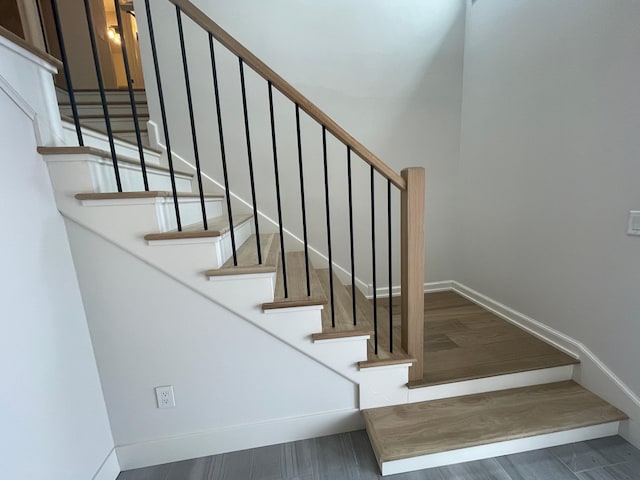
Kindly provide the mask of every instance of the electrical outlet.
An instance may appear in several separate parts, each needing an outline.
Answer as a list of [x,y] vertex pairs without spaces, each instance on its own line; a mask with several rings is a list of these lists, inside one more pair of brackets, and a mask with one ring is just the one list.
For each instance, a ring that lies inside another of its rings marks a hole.
[[629,211],[628,227],[627,234],[630,235],[640,236],[640,211]]
[[172,384],[165,386],[159,386],[155,388],[157,403],[157,408],[171,408],[175,407],[175,400],[174,393]]

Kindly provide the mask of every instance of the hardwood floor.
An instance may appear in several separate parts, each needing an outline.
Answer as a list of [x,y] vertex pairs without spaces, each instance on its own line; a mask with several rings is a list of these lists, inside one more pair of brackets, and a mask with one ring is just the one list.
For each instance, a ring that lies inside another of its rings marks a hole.
[[[422,380],[409,383],[411,388],[499,375],[578,363],[576,359],[558,350],[470,301],[454,292],[425,293],[424,312],[425,316],[424,341],[424,375]],[[399,300],[394,298],[394,328],[399,330]],[[380,302],[384,307],[388,302],[385,300]]]
[[[365,480],[382,479],[365,431],[348,433],[211,456],[122,472],[117,480],[331,480]],[[395,480],[618,480],[637,480],[640,476],[640,451],[618,436],[605,438],[523,453],[384,477]]]

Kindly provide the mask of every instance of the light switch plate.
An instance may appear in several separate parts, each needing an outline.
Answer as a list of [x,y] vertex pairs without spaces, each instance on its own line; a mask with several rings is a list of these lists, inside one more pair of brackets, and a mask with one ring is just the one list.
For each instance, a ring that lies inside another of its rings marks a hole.
[[628,229],[627,233],[630,235],[640,236],[640,211],[630,211],[629,214]]

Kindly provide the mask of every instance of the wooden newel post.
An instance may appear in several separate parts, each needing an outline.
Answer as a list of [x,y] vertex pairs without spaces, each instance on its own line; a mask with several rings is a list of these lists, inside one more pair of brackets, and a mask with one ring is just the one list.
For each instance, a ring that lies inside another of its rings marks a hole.
[[401,263],[402,323],[402,347],[410,355],[416,358],[416,363],[409,369],[409,381],[423,380],[424,302],[424,217],[425,195],[425,172],[423,167],[413,167],[402,170],[401,174],[406,183],[406,189],[401,192]]

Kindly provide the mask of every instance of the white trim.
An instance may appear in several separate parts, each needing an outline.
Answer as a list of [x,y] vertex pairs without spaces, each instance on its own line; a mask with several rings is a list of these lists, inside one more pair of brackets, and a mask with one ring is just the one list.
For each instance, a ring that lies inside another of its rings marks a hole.
[[102,463],[98,468],[95,474],[93,475],[92,480],[115,480],[121,472],[120,467],[116,453],[115,448],[112,448]]
[[278,314],[283,314],[304,312],[311,311],[319,311],[323,309],[323,305],[310,305],[306,306],[286,307],[264,309],[263,313],[267,315]]
[[227,281],[241,280],[258,279],[267,279],[271,278],[275,279],[276,272],[266,272],[264,273],[235,273],[227,275],[208,275],[208,280],[212,282]]
[[544,448],[614,435],[618,434],[619,422],[608,423],[534,436],[442,452],[410,458],[386,462],[379,465],[383,476],[423,469],[505,455]]
[[437,385],[409,389],[407,403],[413,403],[474,394],[529,386],[563,381],[572,379],[575,365],[562,366],[494,376]]
[[[436,282],[424,282],[424,293],[432,293],[444,291],[448,291],[453,289],[453,281],[440,281]],[[389,295],[389,291],[388,287],[378,287],[376,290],[376,298],[387,298]],[[373,284],[367,284],[365,289],[366,293],[365,296],[368,300],[373,298]],[[391,291],[393,297],[401,295],[401,285],[393,285]]]
[[[407,363],[402,363],[387,365],[374,366],[358,367],[359,370],[364,372],[373,371],[390,370],[395,369],[408,368],[412,366],[414,362],[405,362]],[[407,403],[405,400],[401,403]],[[370,406],[366,408],[371,408]]]
[[191,433],[131,444],[115,446],[121,468],[125,470],[234,451],[352,431],[363,428],[363,421],[359,409],[349,409],[309,415],[276,419],[246,424],[223,427],[195,433]]
[[28,50],[21,46],[15,43],[3,36],[0,36],[0,44],[9,50],[26,59],[41,68],[54,75],[58,73],[58,68],[47,61],[34,54]]
[[354,341],[369,340],[372,335],[361,335],[357,336],[354,336],[334,338],[320,339],[313,339],[313,343],[321,344],[336,343],[352,342]]

